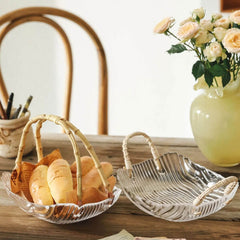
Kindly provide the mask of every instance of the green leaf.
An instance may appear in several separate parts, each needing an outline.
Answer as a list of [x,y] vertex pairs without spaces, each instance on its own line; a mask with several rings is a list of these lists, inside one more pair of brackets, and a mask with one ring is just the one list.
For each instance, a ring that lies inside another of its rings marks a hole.
[[228,59],[224,59],[223,61],[223,65],[226,69],[230,69],[230,63]]
[[213,76],[224,76],[222,75],[226,74],[227,70],[222,66],[218,64],[213,65],[209,70],[210,72]]
[[212,62],[209,62],[208,60],[208,69],[215,65],[216,64],[218,63],[216,61]]
[[193,65],[192,69],[192,73],[195,78],[196,79],[197,79],[203,75],[205,71],[205,67],[203,62],[199,61],[198,61]]
[[225,71],[227,72],[222,76],[222,84],[224,88],[230,81],[231,77],[230,72]]
[[240,30],[240,25],[235,23],[233,23],[233,28],[239,28]]
[[213,82],[213,76],[209,70],[206,70],[204,74],[205,80],[209,87],[211,87],[211,86]]
[[177,45],[172,45],[172,46],[167,52],[170,54],[176,53],[180,53],[188,49],[182,44],[175,44]]

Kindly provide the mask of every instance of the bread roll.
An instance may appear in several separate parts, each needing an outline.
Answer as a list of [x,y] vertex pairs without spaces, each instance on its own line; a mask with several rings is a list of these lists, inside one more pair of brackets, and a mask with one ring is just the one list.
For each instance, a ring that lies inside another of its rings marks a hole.
[[[110,194],[111,193],[112,193],[114,187],[116,183],[116,179],[113,175],[111,176],[107,179],[109,183],[109,189],[108,189]],[[103,185],[103,183],[99,188],[100,191],[105,192],[106,191]]]
[[[108,194],[100,191],[101,190],[91,187],[90,188],[84,189],[82,192],[82,198],[81,200],[82,204],[91,203],[95,203],[103,200],[108,198]],[[75,188],[75,190],[67,192],[67,200],[69,203],[73,203],[78,204],[79,202],[77,198],[77,191]]]
[[87,188],[83,190],[82,195],[82,203],[84,204],[89,203],[93,203],[101,201],[108,198],[108,195],[93,187],[89,187],[91,188]]
[[50,190],[48,186],[47,177],[48,167],[44,165],[40,165],[34,169],[30,178],[29,184],[29,188],[32,198],[34,202],[35,203],[43,205],[50,205],[54,203],[51,195]]
[[110,187],[109,185],[109,192],[112,192],[114,187],[116,183],[116,178],[113,176],[112,176],[107,179],[109,183]]
[[[92,158],[88,156],[84,156],[80,158],[81,162],[81,168],[82,176],[84,176],[94,167],[94,163]],[[72,174],[77,172],[76,164],[76,160],[71,166],[71,170]]]
[[74,190],[66,192],[66,202],[69,203],[73,203],[78,205],[79,201],[78,202],[77,191],[75,188]]
[[[101,186],[102,182],[101,178],[97,169],[95,168],[97,167],[93,167],[86,175],[82,177],[82,188],[83,190],[88,188],[93,187],[97,189]],[[108,178],[111,174],[112,176],[113,169],[112,165],[110,163],[106,162],[102,162],[101,165],[106,178]]]
[[67,192],[72,191],[73,189],[73,185],[72,176],[71,172],[70,167],[67,161],[62,159],[58,159],[54,161],[53,161],[51,165],[49,166],[47,174],[47,179],[51,194],[56,203],[66,203],[67,201]]
[[[94,163],[91,157],[87,156],[84,156],[80,158],[81,162],[81,170],[82,176],[84,176],[94,167]],[[75,189],[77,185],[76,173],[77,171],[76,165],[76,161],[71,165],[71,169],[73,181],[73,188]]]

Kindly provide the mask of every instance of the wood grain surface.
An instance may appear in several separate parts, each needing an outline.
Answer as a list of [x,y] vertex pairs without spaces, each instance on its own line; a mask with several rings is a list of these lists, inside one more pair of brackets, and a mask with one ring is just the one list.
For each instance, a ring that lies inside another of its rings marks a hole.
[[[97,217],[79,223],[67,225],[56,225],[42,221],[23,212],[7,195],[0,181],[0,239],[93,239],[97,239],[114,234],[124,229],[136,236],[144,236],[149,237],[160,236],[164,236],[176,238],[185,238],[189,240],[231,239],[240,240],[240,197],[239,190],[231,203],[220,211],[202,219],[183,223],[178,223],[170,222],[153,217],[146,214],[133,205],[123,194],[116,204],[106,212]],[[200,164],[225,176],[234,175],[240,178],[240,167],[228,168],[217,167],[208,162],[201,153],[192,139],[159,138],[153,137],[153,141],[159,151],[160,154],[168,152],[178,152],[188,157],[193,161]],[[117,136],[87,136],[101,161],[108,161],[112,163],[115,170],[123,166],[123,162],[121,146],[123,137]],[[48,134],[42,136],[42,143],[45,155],[55,148],[60,149],[64,158],[70,162],[74,161],[71,145],[66,136],[62,134]],[[142,138],[137,138],[130,141],[129,149],[131,160],[136,162],[151,158],[150,151]],[[6,159],[0,158],[0,176],[3,171],[11,171],[14,166],[14,159]],[[29,155],[25,157],[23,161],[36,162],[37,156],[35,150]],[[79,141],[81,155],[85,155],[86,151]]]

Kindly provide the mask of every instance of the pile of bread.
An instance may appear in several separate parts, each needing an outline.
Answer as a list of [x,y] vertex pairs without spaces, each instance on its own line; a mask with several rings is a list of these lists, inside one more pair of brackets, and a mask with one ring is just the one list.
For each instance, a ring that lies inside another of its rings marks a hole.
[[98,202],[108,198],[111,194],[116,181],[115,177],[112,176],[113,170],[112,165],[107,162],[102,162],[101,165],[105,176],[109,183],[108,191],[103,187],[100,175],[94,165],[92,158],[88,156],[81,157],[82,183],[82,198],[79,203],[77,196],[76,161],[70,166],[67,161],[63,159],[58,149],[53,151],[53,152],[42,159],[39,163],[35,165],[26,162],[22,162],[20,167],[12,172],[11,181],[11,187],[13,192],[19,194],[32,202],[43,205],[51,205],[57,203],[69,203],[82,204]]

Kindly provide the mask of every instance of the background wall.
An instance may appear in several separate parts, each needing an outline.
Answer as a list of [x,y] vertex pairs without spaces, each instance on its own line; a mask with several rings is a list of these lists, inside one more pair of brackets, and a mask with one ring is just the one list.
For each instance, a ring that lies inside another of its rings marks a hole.
[[[24,105],[29,95],[33,95],[33,100],[30,106],[31,111],[33,116],[44,112],[49,113],[56,111],[60,113],[60,107],[58,103],[58,97],[57,81],[58,81],[56,68],[58,64],[56,56],[57,52],[56,43],[57,39],[56,34],[51,28],[51,27],[43,23],[26,23],[28,24],[21,25],[8,33],[3,41],[0,51],[0,57],[3,76],[8,90],[15,93],[14,100],[14,105],[16,108],[20,104]],[[2,15],[14,10],[29,6],[56,6],[55,1],[43,0],[40,1],[36,0],[0,0],[0,14]]]
[[[80,16],[92,26],[99,36],[106,51],[109,73],[109,134],[116,135],[125,135],[133,131],[142,130],[153,136],[176,137],[192,137],[189,119],[189,110],[191,102],[197,93],[193,89],[194,80],[191,74],[191,69],[195,59],[192,53],[188,54],[170,55],[166,53],[173,41],[163,35],[157,35],[153,33],[154,26],[163,18],[167,16],[174,16],[177,22],[175,29],[176,31],[180,21],[190,16],[192,10],[201,6],[209,8],[209,13],[219,11],[216,1],[208,6],[209,1],[171,0],[165,2],[157,0],[124,0],[120,1],[102,0],[70,0],[66,1],[62,0],[21,1],[17,0],[6,1],[0,0],[0,4],[5,7],[1,9],[1,14],[20,7],[37,5],[58,7],[72,12]],[[30,93],[35,96],[31,107],[32,115],[43,113],[61,114],[61,105],[63,101],[64,84],[66,71],[65,54],[61,40],[50,27],[37,23],[31,23],[14,30],[6,39],[1,50],[1,61],[4,75],[9,91],[14,91],[18,97],[15,101],[24,102]],[[79,127],[83,132],[92,134],[97,132],[97,119],[98,69],[96,52],[92,43],[83,31],[73,24],[59,19],[71,40],[74,53],[74,78],[71,121]],[[55,127],[47,129],[55,132]]]

